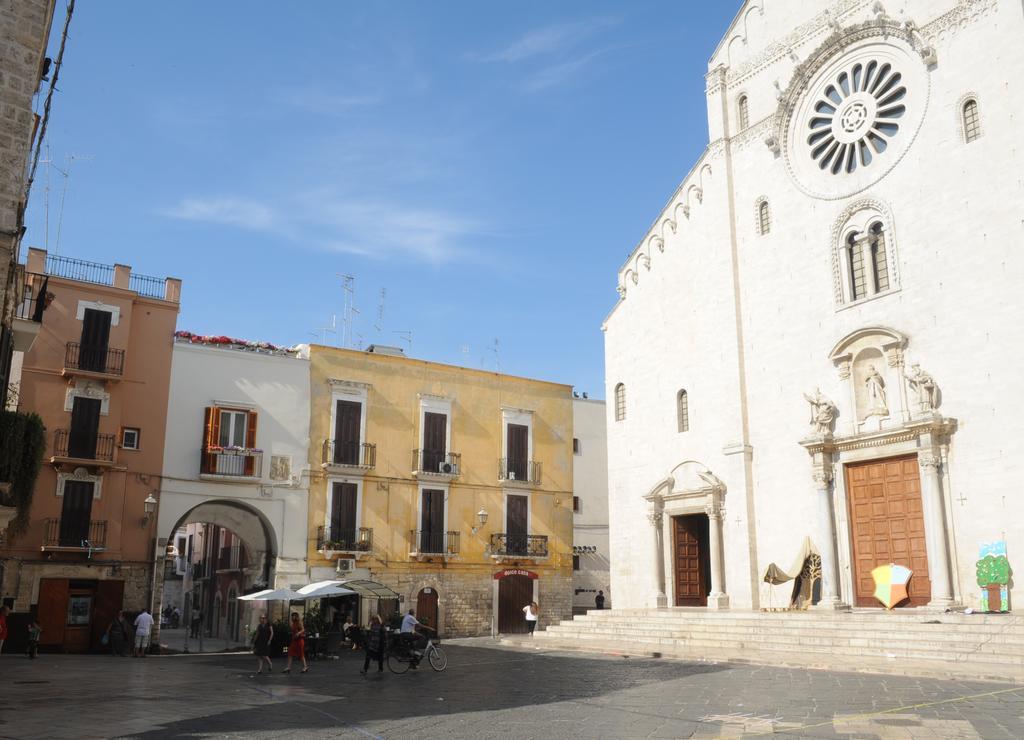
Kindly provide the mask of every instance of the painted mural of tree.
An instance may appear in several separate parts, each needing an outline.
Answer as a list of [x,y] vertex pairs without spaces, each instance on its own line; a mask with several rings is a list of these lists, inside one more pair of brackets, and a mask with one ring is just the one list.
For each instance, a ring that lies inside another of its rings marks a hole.
[[1003,555],[996,556],[988,555],[977,562],[976,567],[976,575],[977,583],[981,588],[992,584],[1005,585],[1009,584],[1010,572],[1010,568],[1007,557]]

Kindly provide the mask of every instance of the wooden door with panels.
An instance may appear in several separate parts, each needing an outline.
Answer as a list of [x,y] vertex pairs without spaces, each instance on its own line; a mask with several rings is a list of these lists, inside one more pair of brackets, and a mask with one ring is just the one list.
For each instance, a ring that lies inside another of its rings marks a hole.
[[931,590],[917,455],[847,465],[845,470],[853,551],[855,606],[877,607],[881,604],[874,596],[875,584],[870,572],[877,566],[893,563],[910,568],[913,574],[908,585],[909,598],[899,606],[922,606],[931,601]]
[[672,516],[672,547],[674,568],[675,606],[706,606],[710,580],[709,546],[709,533],[708,518],[704,515]]

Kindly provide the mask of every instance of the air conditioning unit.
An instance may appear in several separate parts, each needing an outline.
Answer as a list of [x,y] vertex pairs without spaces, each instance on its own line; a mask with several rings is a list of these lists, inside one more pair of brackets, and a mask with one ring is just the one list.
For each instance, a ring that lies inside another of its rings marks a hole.
[[336,571],[340,573],[350,571],[354,569],[354,562],[352,559],[344,558],[340,558],[337,560]]
[[516,480],[516,475],[514,470],[509,470],[508,472],[508,476],[507,476],[509,480]]
[[449,462],[441,462],[438,467],[439,473],[453,475],[457,473],[457,467],[453,464]]

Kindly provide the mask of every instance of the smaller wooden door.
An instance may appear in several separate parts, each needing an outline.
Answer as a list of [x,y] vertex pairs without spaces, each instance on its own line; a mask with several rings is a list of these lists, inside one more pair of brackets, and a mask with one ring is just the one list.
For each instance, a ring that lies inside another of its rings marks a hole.
[[510,575],[499,579],[499,599],[498,632],[504,634],[526,633],[527,629],[523,608],[533,602],[533,581],[528,576],[518,575]]
[[124,580],[104,580],[98,582],[96,590],[93,611],[91,631],[91,643],[90,650],[95,651],[101,651],[105,650],[101,643],[102,636],[117,614],[122,607],[123,600]]
[[110,312],[87,308],[84,312],[82,333],[80,339],[80,350],[79,367],[84,370],[102,372],[106,371],[106,363],[112,314]]
[[444,538],[445,534],[444,519],[444,490],[423,489],[422,493],[421,510],[421,520],[420,551],[426,553],[444,553]]
[[506,500],[506,544],[508,553],[514,555],[524,555],[528,553],[528,498],[524,495],[507,495]]
[[44,579],[40,579],[37,611],[39,624],[42,629],[40,644],[45,645],[63,647],[67,617],[69,589],[69,581],[65,579]]
[[420,622],[435,630],[439,629],[439,619],[438,594],[436,590],[432,588],[423,588],[417,596],[416,615]]
[[708,592],[706,571],[708,530],[706,517],[702,515],[673,517],[673,546],[675,578],[675,606],[706,606]]
[[440,413],[424,412],[423,460],[423,471],[428,472],[439,472],[441,463],[445,461],[446,452],[447,416]]
[[96,454],[98,429],[101,411],[101,401],[97,399],[74,397],[68,444],[68,453],[70,457],[89,460],[94,459]]
[[507,474],[510,479],[521,480],[528,480],[528,465],[529,427],[525,425],[513,424],[509,423],[507,427]]
[[362,403],[352,401],[338,400],[336,406],[334,449],[334,458],[333,462],[337,464],[356,465],[360,464],[360,444]]
[[94,495],[94,483],[87,481],[77,481],[65,480],[62,510],[59,532],[59,545],[65,547],[82,547],[82,542],[89,539],[90,531],[91,511]]
[[350,542],[354,548],[356,536],[357,502],[358,497],[356,484],[344,482],[334,483],[332,497],[331,528],[330,539],[338,541]]

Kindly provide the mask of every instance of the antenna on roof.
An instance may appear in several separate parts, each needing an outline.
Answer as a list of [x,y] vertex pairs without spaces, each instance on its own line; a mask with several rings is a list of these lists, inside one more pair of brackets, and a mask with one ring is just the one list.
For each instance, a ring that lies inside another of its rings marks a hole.
[[382,287],[380,290],[380,295],[377,316],[377,320],[374,326],[375,330],[379,333],[383,330],[384,317],[386,293],[386,288]]
[[399,335],[399,338],[407,343],[409,348],[408,352],[410,356],[411,354],[413,337],[413,333],[410,329],[409,331],[393,331],[392,333]]
[[[336,315],[332,315],[330,325],[328,326],[318,328],[315,332],[311,332],[315,337],[318,336],[321,338],[321,344],[326,345],[327,343],[326,335],[329,333],[336,334]],[[319,336],[316,332],[320,332]]]
[[347,274],[337,273],[337,276],[342,278],[342,287],[344,294],[343,323],[342,347],[351,347],[354,314],[359,312],[355,309],[354,300],[354,283],[355,277]]
[[496,371],[500,372],[501,368],[500,361],[500,354],[499,339],[495,337],[493,347],[487,348],[494,353],[495,357],[495,363]]

